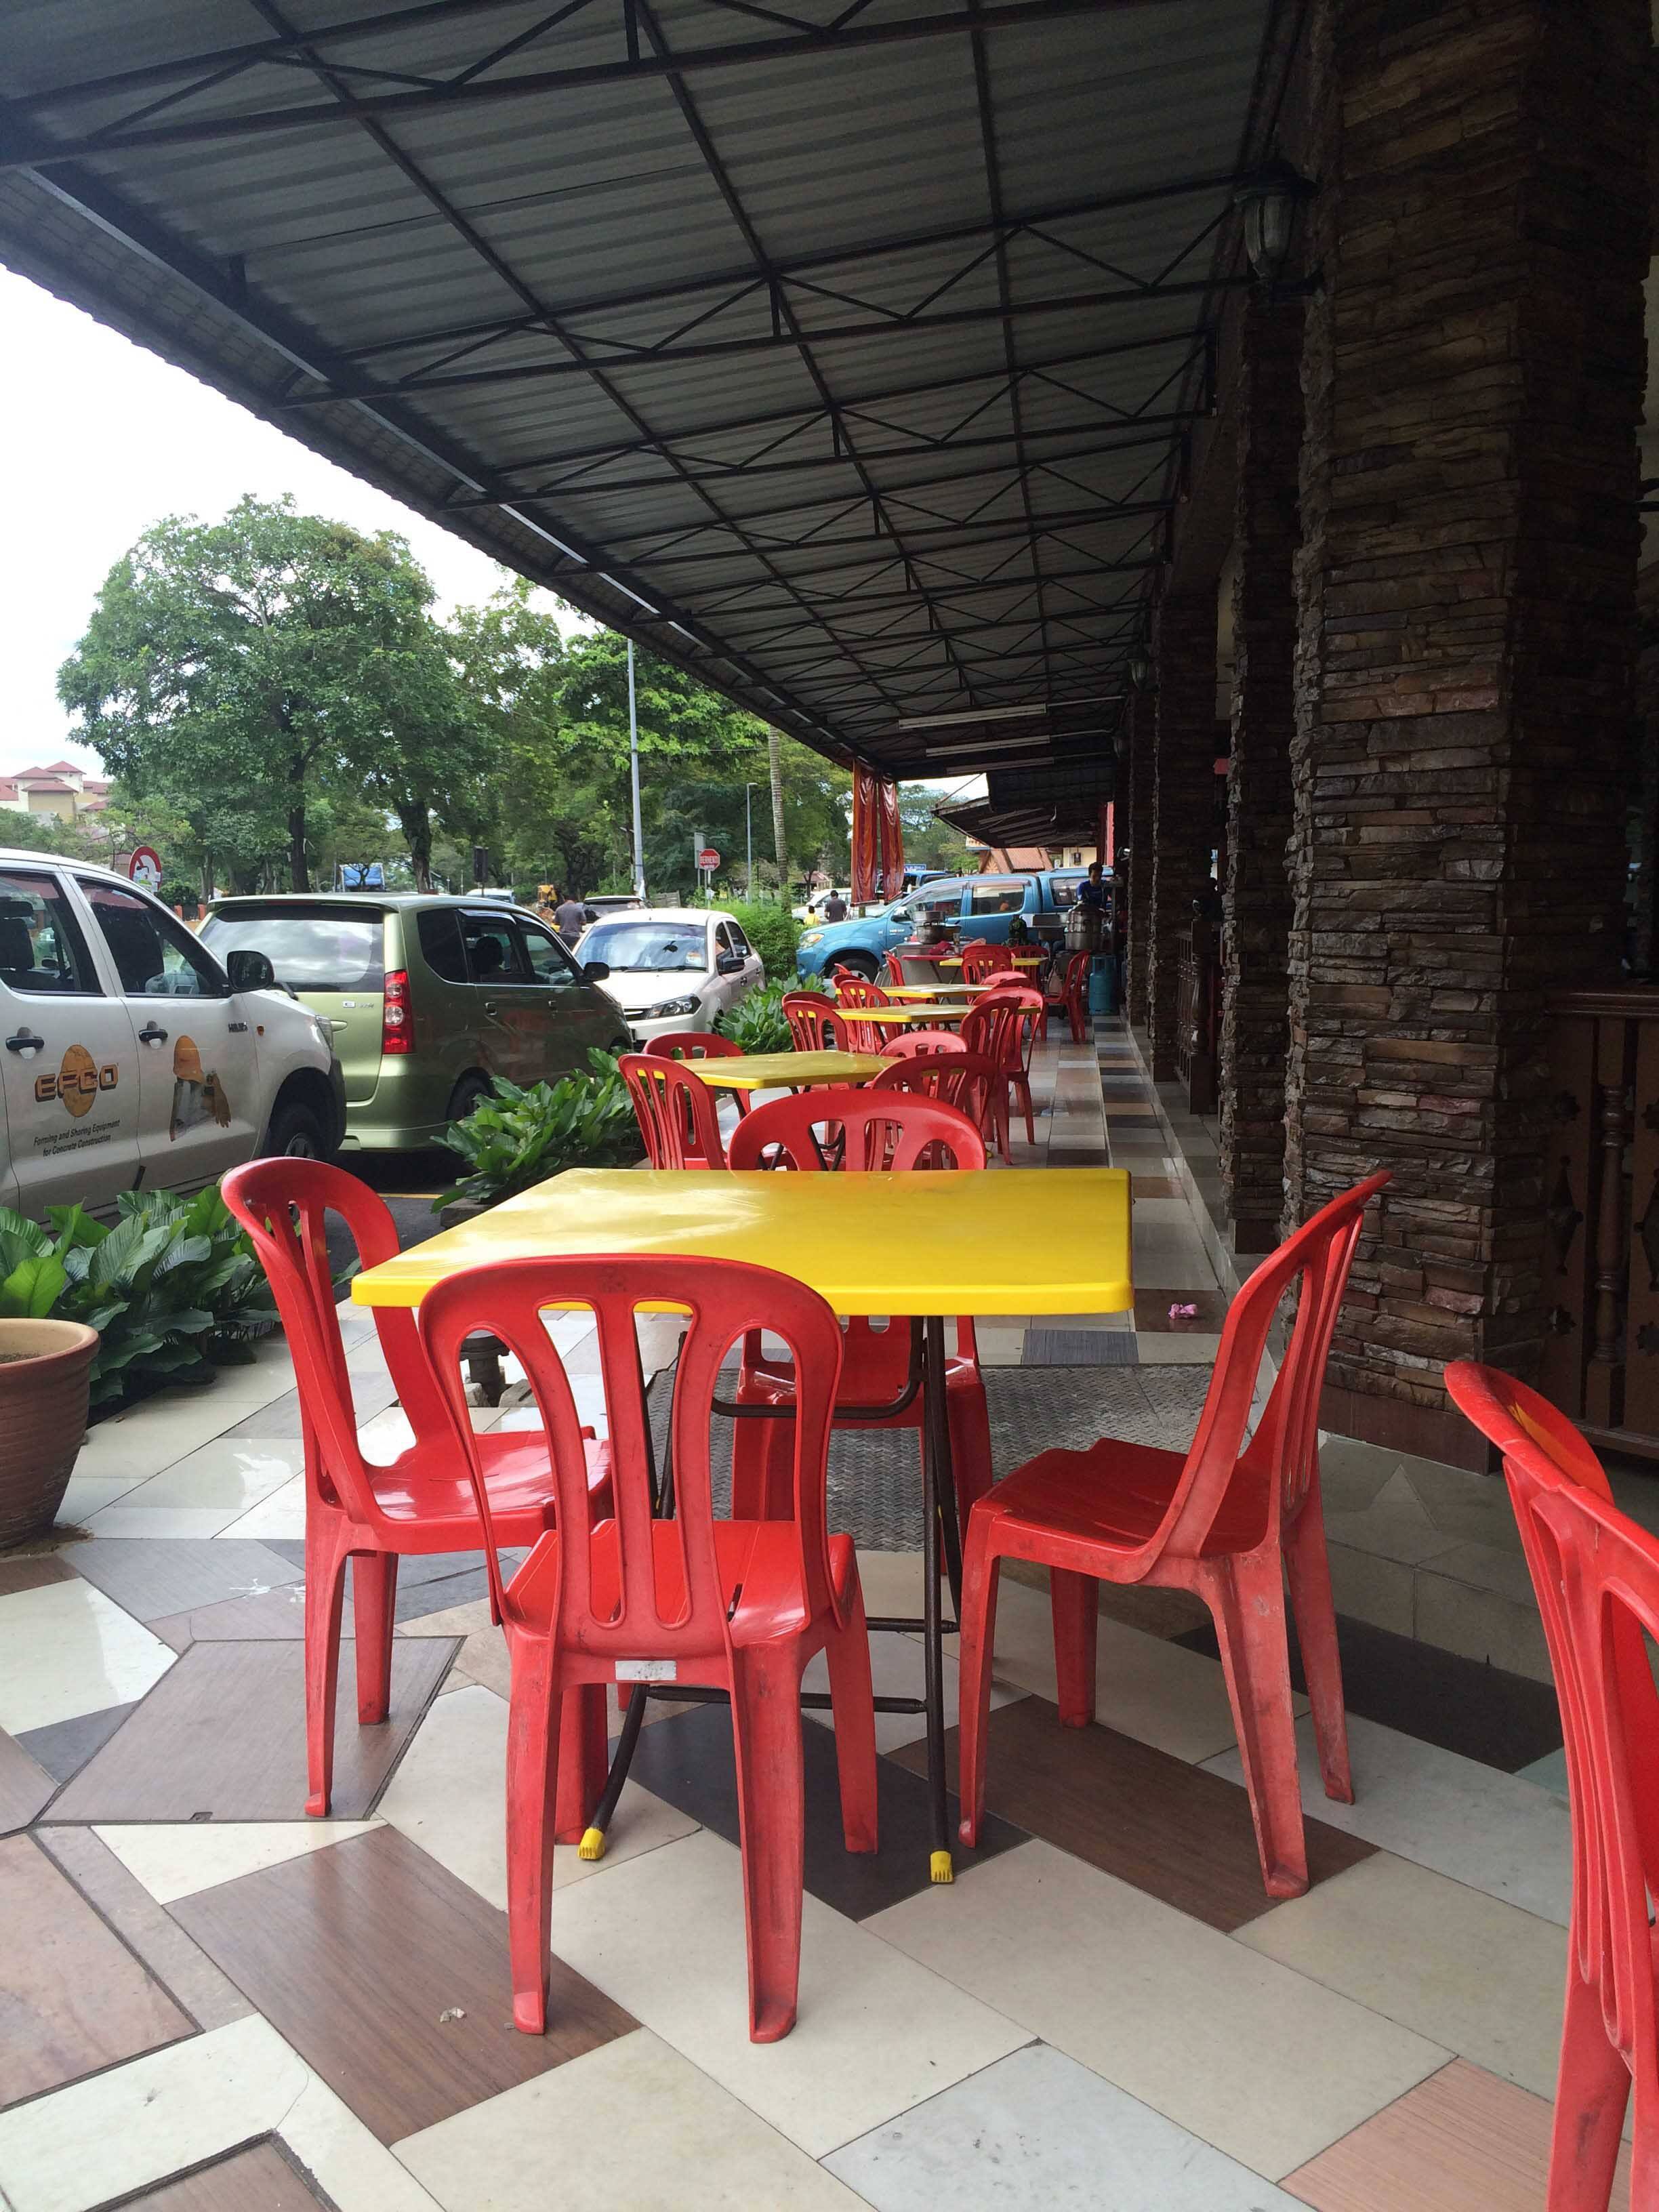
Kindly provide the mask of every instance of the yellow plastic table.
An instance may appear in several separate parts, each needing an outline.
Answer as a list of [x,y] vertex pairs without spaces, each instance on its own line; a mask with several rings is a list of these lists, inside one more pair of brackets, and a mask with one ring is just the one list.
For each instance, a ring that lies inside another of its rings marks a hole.
[[824,1050],[707,1058],[690,1063],[694,1073],[709,1087],[748,1091],[785,1087],[801,1088],[862,1084],[872,1080],[888,1064],[875,1054]]
[[951,1000],[989,991],[996,987],[989,982],[955,981],[927,985],[881,986],[889,999],[908,1002],[915,1000]]
[[917,1024],[933,1022],[959,1021],[974,1010],[971,1002],[929,1000],[922,1003],[882,1006],[842,1006],[836,1009],[849,1024],[864,1023],[890,1025]]
[[772,1267],[815,1288],[838,1314],[910,1317],[923,1401],[924,1614],[920,1623],[881,1623],[923,1630],[933,1850],[929,1869],[935,1882],[953,1879],[945,1787],[940,1558],[958,1588],[960,1552],[945,1407],[945,1316],[1132,1310],[1129,1174],[1114,1169],[1030,1169],[896,1174],[573,1170],[366,1271],[353,1280],[353,1300],[370,1305],[417,1306],[428,1289],[455,1271],[526,1257],[640,1253],[725,1257]]

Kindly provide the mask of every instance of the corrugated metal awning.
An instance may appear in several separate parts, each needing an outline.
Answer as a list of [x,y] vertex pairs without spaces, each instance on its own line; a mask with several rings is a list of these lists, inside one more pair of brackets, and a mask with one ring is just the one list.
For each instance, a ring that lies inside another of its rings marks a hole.
[[1210,405],[1217,286],[1240,281],[1217,257],[1237,179],[1264,151],[1285,37],[1269,0],[440,0],[344,9],[323,0],[64,0],[11,15],[0,135],[0,258],[168,356],[590,613],[695,668],[708,681],[819,749],[908,776],[1097,758],[1118,714],[1124,654],[1181,486],[1183,434]]

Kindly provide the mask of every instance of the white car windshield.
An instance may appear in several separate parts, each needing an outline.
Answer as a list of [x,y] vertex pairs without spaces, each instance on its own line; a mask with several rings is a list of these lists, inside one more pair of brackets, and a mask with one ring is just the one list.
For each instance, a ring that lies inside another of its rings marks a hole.
[[581,946],[582,958],[605,962],[612,971],[701,972],[708,967],[707,932],[701,925],[675,925],[630,921],[596,925],[588,933]]

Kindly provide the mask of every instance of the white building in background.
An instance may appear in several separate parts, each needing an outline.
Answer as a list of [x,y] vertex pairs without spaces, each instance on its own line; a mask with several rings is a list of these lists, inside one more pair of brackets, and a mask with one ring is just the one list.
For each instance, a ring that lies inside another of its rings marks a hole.
[[81,766],[65,760],[43,767],[27,767],[0,775],[0,811],[52,817],[71,823],[101,812],[108,804],[109,781],[89,776]]

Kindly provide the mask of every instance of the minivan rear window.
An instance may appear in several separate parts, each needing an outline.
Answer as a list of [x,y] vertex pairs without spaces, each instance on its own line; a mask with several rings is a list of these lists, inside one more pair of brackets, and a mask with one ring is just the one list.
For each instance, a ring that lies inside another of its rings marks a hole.
[[382,912],[356,908],[300,910],[275,904],[266,907],[241,907],[210,915],[201,928],[200,939],[222,964],[231,951],[258,950],[270,958],[278,981],[297,991],[380,991],[384,981]]
[[459,914],[453,908],[435,908],[418,912],[416,926],[420,947],[428,968],[440,979],[454,983],[465,983],[470,980],[461,935]]

